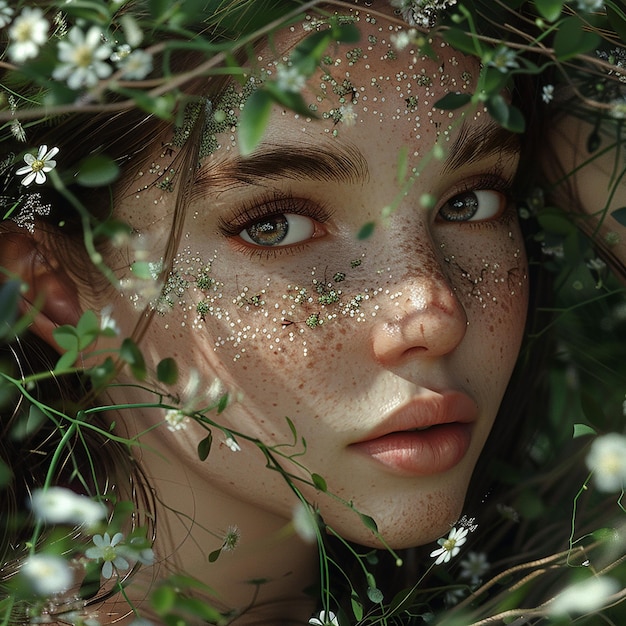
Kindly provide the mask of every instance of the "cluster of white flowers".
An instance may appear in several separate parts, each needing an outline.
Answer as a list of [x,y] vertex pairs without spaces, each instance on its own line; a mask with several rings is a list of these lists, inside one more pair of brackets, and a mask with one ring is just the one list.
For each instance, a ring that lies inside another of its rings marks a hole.
[[[119,45],[115,51],[111,48],[115,44],[99,26],[91,25],[84,29],[80,26],[73,26],[67,33],[57,34],[58,39],[57,46],[58,65],[52,70],[52,79],[63,81],[73,90],[93,87],[101,80],[109,77],[115,69],[119,70],[122,78],[128,80],[142,80],[152,71],[153,65],[152,54],[139,48],[133,50],[128,43]],[[42,49],[49,41],[50,24],[46,18],[42,9],[38,7],[24,7],[17,17],[5,0],[0,0],[0,28],[8,27],[9,43],[7,53],[10,60],[17,65],[38,57]],[[143,37],[135,23],[129,23],[129,16],[125,16],[124,29],[134,44],[139,45]]]
[[165,421],[167,424],[167,428],[172,432],[183,430],[186,428],[189,421],[189,417],[184,413],[180,410],[176,409],[169,409],[165,411]]
[[411,26],[420,26],[427,28],[433,25],[436,20],[439,13],[450,8],[456,4],[458,0],[390,0],[391,5],[398,9],[404,20]]
[[64,487],[53,486],[48,488],[33,491],[31,498],[31,509],[38,520],[48,524],[70,524],[91,526],[104,519],[107,513],[106,507],[101,503],[97,502],[86,496],[80,495]]

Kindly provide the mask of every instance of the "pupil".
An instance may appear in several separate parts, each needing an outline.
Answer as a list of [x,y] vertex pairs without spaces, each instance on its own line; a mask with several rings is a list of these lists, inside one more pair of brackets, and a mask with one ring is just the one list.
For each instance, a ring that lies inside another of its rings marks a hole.
[[473,192],[468,192],[468,193],[457,196],[450,202],[451,210],[446,214],[446,219],[453,221],[461,221],[468,220],[476,214],[479,204],[478,199]]
[[275,215],[264,219],[252,225],[246,229],[247,234],[257,245],[266,246],[276,245],[283,241],[287,235],[289,226],[285,215]]

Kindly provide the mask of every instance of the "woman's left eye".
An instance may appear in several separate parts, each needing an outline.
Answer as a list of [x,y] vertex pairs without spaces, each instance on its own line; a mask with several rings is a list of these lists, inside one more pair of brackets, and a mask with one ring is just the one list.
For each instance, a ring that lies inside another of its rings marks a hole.
[[300,243],[314,237],[316,230],[316,225],[313,219],[302,215],[289,213],[280,213],[261,218],[250,224],[238,234],[243,241],[257,246],[268,247],[282,247]]
[[493,190],[471,190],[457,195],[448,200],[439,211],[437,215],[437,219],[443,221],[452,222],[485,221],[499,217],[507,207],[508,200],[505,194],[499,191]]

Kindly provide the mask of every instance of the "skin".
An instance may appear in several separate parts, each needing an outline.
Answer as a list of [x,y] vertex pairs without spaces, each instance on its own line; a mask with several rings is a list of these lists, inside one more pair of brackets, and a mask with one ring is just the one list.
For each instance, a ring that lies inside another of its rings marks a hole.
[[[587,122],[571,116],[563,116],[553,125],[550,140],[551,151],[545,169],[551,179],[556,182],[555,193],[560,205],[569,209],[576,215],[583,229],[597,240],[600,248],[606,254],[607,260],[617,268],[622,282],[626,282],[623,269],[626,262],[626,228],[611,216],[611,212],[626,205],[626,187],[622,179],[616,182],[615,176],[621,176],[621,168],[615,164],[615,150],[608,149],[613,141],[604,135],[602,144],[595,154],[589,154],[587,147],[588,136],[593,132],[593,126]],[[565,184],[561,181],[564,172],[568,173]]]
[[[306,479],[312,471],[326,479],[328,490],[374,518],[383,537],[394,549],[428,543],[447,533],[461,513],[468,482],[496,414],[520,346],[527,301],[525,258],[514,211],[493,188],[505,187],[516,170],[517,155],[495,153],[444,170],[440,159],[430,157],[435,143],[449,151],[459,133],[461,114],[432,110],[432,104],[450,90],[472,89],[466,73],[477,73],[476,64],[445,48],[437,48],[445,65],[417,57],[412,45],[387,59],[396,22],[354,11],[360,19],[365,57],[350,67],[344,45],[331,53],[342,62],[332,72],[340,81],[348,75],[360,94],[352,107],[356,120],[311,120],[274,108],[262,147],[292,143],[319,149],[361,151],[368,174],[356,181],[267,179],[252,185],[223,182],[223,176],[239,153],[236,139],[228,133],[218,138],[222,146],[201,164],[174,265],[175,277],[188,281],[149,326],[141,344],[149,365],[173,356],[181,367],[180,383],[172,391],[189,408],[208,404],[207,390],[216,378],[234,399],[216,422],[272,446],[294,443],[286,417],[291,419],[299,436],[297,446],[279,448],[286,454],[306,452],[296,459],[308,472],[283,460],[284,469]],[[316,547],[295,536],[290,524],[297,500],[279,473],[265,470],[265,459],[255,444],[239,436],[240,451],[232,452],[218,428],[208,460],[199,462],[195,447],[207,433],[192,422],[174,433],[166,428],[163,409],[127,411],[117,425],[129,434],[143,433],[139,460],[164,507],[155,551],[164,562],[174,562],[217,589],[224,604],[242,609],[254,598],[249,578],[268,578],[256,601],[268,606],[236,621],[242,625],[266,617],[269,623],[306,622],[312,608],[300,590],[315,580]],[[394,410],[415,398],[426,400],[449,390],[466,393],[477,409],[468,451],[455,466],[433,475],[413,476],[390,468],[350,447],[380,426]],[[117,200],[116,214],[134,225],[150,258],[157,261],[169,236],[173,195],[151,184],[159,180],[157,168],[145,166],[135,176],[136,189]],[[295,204],[304,215],[305,240],[280,249],[261,248],[228,231],[269,204],[268,212],[288,213]],[[344,503],[297,482],[307,499],[319,507],[326,523],[348,540],[375,547],[381,544]],[[441,216],[451,198],[473,189],[487,190],[481,201],[495,208],[483,221],[447,222]],[[127,282],[123,297],[107,298],[124,337],[137,324],[145,297],[136,280]],[[297,304],[293,299],[301,287],[316,298],[314,279],[341,289],[340,302]],[[210,566],[206,559],[230,524],[238,524],[242,535],[237,549]],[[320,101],[320,74],[307,81],[304,98],[319,105],[318,113],[330,112],[342,104],[331,90]],[[406,146],[409,172],[420,172],[401,196],[397,159]],[[132,387],[111,390],[114,402],[133,402],[155,398]],[[287,50],[304,36],[297,27],[278,36],[276,46]],[[114,252],[110,262],[121,268],[140,256],[131,248]],[[483,111],[468,116],[466,124],[480,134],[491,124]],[[359,241],[355,234],[369,220],[377,223],[372,237]],[[198,278],[209,264],[213,284],[207,289],[198,288]],[[159,148],[149,161],[165,171],[168,157]],[[261,50],[259,64],[275,71],[269,52]],[[102,306],[105,302],[82,293],[84,306]],[[324,321],[313,329],[304,322],[315,313]],[[396,198],[396,208],[385,220],[380,212]],[[415,75],[431,76],[432,85],[417,85]],[[364,298],[350,316],[349,303],[357,295]],[[433,208],[422,206],[424,193],[435,199]],[[417,109],[406,106],[408,96],[418,96]],[[204,301],[213,307],[200,315],[197,305]],[[345,280],[333,282],[336,273],[345,273]],[[378,42],[367,48],[368,34]],[[197,374],[200,384],[189,383]]]

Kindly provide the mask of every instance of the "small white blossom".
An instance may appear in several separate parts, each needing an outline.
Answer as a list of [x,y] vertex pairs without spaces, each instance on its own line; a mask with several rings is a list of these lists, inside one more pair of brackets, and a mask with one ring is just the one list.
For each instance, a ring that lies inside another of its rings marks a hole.
[[447,538],[441,538],[437,542],[441,547],[431,552],[430,556],[436,558],[435,565],[439,565],[448,562],[460,552],[460,548],[466,541],[469,530],[466,528],[458,528],[454,527],[451,530]]
[[300,72],[298,68],[293,66],[286,66],[280,63],[276,68],[277,77],[276,78],[276,83],[279,89],[286,92],[292,92],[299,93],[304,87],[306,83],[306,76]]
[[33,181],[37,184],[43,184],[46,180],[46,174],[56,167],[56,161],[52,158],[59,152],[59,148],[53,147],[49,151],[47,145],[40,145],[37,156],[27,153],[23,158],[27,165],[18,169],[15,173],[19,176],[26,174],[23,180],[22,178],[21,184],[28,187]]
[[236,525],[230,525],[227,530],[224,536],[222,548],[223,551],[234,551],[239,543],[241,537],[240,528]]
[[307,543],[313,543],[316,541],[318,528],[314,513],[311,509],[310,506],[302,502],[298,502],[298,503],[293,510],[292,519],[294,529],[297,535]]
[[411,42],[415,39],[417,35],[417,30],[413,29],[399,31],[396,33],[392,34],[390,38],[393,45],[396,50],[400,51],[404,49],[411,44]]
[[153,70],[153,62],[151,54],[143,50],[135,50],[119,63],[122,70],[122,77],[129,80],[142,80]]
[[349,127],[354,126],[358,117],[354,109],[352,104],[347,104],[340,107],[339,111],[341,115],[341,119],[342,123]]
[[47,40],[49,25],[48,21],[44,17],[43,11],[39,8],[25,7],[17,18],[16,17],[9,31],[9,35],[11,43],[8,49],[8,54],[11,60],[16,63],[20,63],[37,56],[40,48]]
[[235,452],[239,452],[241,449],[240,445],[231,437],[227,437],[225,441],[226,446],[232,451]]
[[465,559],[460,562],[461,570],[460,578],[470,579],[470,584],[474,585],[478,584],[484,575],[489,570],[490,565],[484,552],[477,553],[470,550]]
[[168,409],[165,413],[165,420],[168,425],[168,430],[174,432],[182,430],[186,428],[189,421],[189,417],[181,411],[177,409]]
[[132,48],[127,44],[123,44],[118,46],[115,51],[110,55],[110,60],[116,63],[118,63],[122,61],[131,54]]
[[325,610],[321,610],[317,616],[309,619],[309,624],[313,626],[339,626],[339,623],[335,614],[331,611],[326,612]]
[[66,488],[60,487],[51,487],[36,490],[32,493],[30,507],[37,519],[49,524],[63,524],[92,525],[103,519],[106,515],[107,511],[106,507],[101,503],[96,502],[87,496],[80,495]]
[[611,433],[597,437],[593,441],[586,459],[587,466],[593,475],[596,486],[599,490],[607,492],[621,491],[626,485],[626,436],[616,433]]
[[620,587],[619,583],[614,579],[608,577],[600,576],[581,581],[571,585],[566,588],[554,599],[549,608],[549,614],[556,616],[566,616],[572,614],[586,614],[602,607],[608,597],[617,592]]
[[100,326],[100,330],[104,332],[108,332],[117,336],[121,333],[120,329],[116,321],[112,316],[112,306],[108,305],[102,309],[101,313]]
[[626,98],[620,98],[613,100],[610,104],[609,115],[615,119],[626,119]]
[[59,42],[58,47],[60,64],[53,70],[53,78],[57,80],[66,80],[68,86],[72,89],[78,89],[82,87],[92,87],[101,79],[108,77],[112,72],[112,67],[105,61],[111,56],[111,49],[109,45],[102,42],[102,33],[97,26],[92,26],[85,34],[79,27],[75,26],[69,32],[66,39]]
[[606,263],[600,258],[597,257],[589,260],[586,265],[590,269],[599,272],[606,268]]
[[122,556],[124,551],[123,546],[120,545],[124,538],[123,534],[118,532],[111,538],[109,534],[105,532],[104,535],[95,535],[93,538],[94,547],[88,548],[85,552],[85,556],[90,559],[98,560],[103,559],[102,576],[107,579],[111,578],[113,574],[113,566],[118,570],[127,570],[130,566],[129,562]]
[[554,85],[550,84],[543,86],[542,91],[542,99],[544,103],[548,104],[553,100],[554,94]]
[[21,568],[21,572],[26,578],[35,592],[43,596],[49,596],[62,593],[70,587],[73,581],[72,571],[67,561],[61,557],[53,555],[39,554],[34,554],[27,558]]
[[577,5],[580,10],[589,12],[596,11],[603,11],[605,4],[604,0],[577,0]]
[[8,6],[6,0],[0,0],[0,28],[6,27],[10,22],[14,12],[12,8]]
[[517,60],[515,51],[501,44],[494,52],[492,58],[488,61],[488,65],[497,69],[501,72],[506,73],[509,69],[513,69],[519,67],[519,64]]

